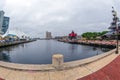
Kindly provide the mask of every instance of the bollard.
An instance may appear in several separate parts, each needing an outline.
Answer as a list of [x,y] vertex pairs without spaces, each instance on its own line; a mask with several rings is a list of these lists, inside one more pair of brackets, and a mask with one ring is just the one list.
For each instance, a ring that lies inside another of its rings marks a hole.
[[53,67],[54,67],[58,69],[62,68],[63,66],[64,58],[63,60],[63,55],[61,54],[54,54],[52,57],[52,63]]

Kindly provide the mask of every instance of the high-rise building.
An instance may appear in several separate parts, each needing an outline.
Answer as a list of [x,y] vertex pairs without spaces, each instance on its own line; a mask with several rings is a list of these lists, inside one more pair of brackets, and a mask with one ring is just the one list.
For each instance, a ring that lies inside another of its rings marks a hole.
[[0,34],[2,34],[2,28],[4,16],[4,11],[0,11]]
[[46,39],[52,39],[52,37],[51,32],[48,32],[47,30],[46,35]]
[[2,30],[3,34],[5,34],[9,26],[9,17],[4,17],[3,21]]
[[9,22],[10,18],[9,17],[5,17],[4,15],[4,11],[0,11],[0,33],[1,35],[5,34],[9,26]]

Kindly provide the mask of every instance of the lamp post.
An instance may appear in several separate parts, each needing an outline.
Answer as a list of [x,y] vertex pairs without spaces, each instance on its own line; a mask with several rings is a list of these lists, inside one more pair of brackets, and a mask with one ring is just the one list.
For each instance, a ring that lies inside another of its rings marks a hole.
[[119,53],[118,49],[119,45],[118,36],[119,32],[118,25],[119,18],[117,17],[117,13],[114,9],[114,7],[112,7],[113,11],[112,9],[113,19],[113,23],[115,24],[116,30],[116,49],[115,53],[118,54]]

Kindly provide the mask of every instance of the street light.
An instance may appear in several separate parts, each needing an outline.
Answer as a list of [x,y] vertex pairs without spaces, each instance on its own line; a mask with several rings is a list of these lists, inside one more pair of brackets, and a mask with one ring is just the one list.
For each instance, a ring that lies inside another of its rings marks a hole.
[[117,41],[116,45],[116,49],[115,53],[118,54],[119,52],[118,48],[119,46],[118,36],[119,32],[118,25],[119,18],[117,17],[117,13],[114,9],[114,7],[112,7],[113,11],[112,9],[113,19],[113,23],[115,24],[116,30],[116,43]]

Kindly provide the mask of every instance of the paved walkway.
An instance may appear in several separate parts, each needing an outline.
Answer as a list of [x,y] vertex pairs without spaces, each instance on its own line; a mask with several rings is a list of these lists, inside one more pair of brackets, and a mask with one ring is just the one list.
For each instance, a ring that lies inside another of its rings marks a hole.
[[[90,74],[95,72],[102,68],[108,64],[112,61],[118,56],[120,55],[118,54],[112,54],[108,56],[96,61],[85,65],[70,69],[66,70],[58,71],[36,71],[38,72],[34,71],[24,71],[12,70],[1,67],[0,68],[0,77],[6,80],[75,80],[79,79],[82,80],[86,80],[81,77],[83,77]],[[110,70],[113,68],[111,67],[110,66],[109,70],[105,69],[102,69],[108,71],[109,73],[114,71]],[[120,70],[118,70],[115,69],[116,72],[112,73],[115,74],[117,73],[117,70],[119,73]],[[118,66],[116,62],[116,66],[117,68],[120,67],[120,65]],[[119,61],[118,58],[117,61]],[[95,80],[97,80],[96,78]],[[102,80],[101,78],[100,80]],[[116,80],[115,78],[114,80]],[[118,78],[117,80],[119,80]],[[81,78],[83,79],[80,79]]]
[[116,59],[109,64],[103,68],[94,73],[80,79],[77,80],[120,80],[120,57],[119,55]]
[[0,78],[0,80],[5,80],[1,78]]

